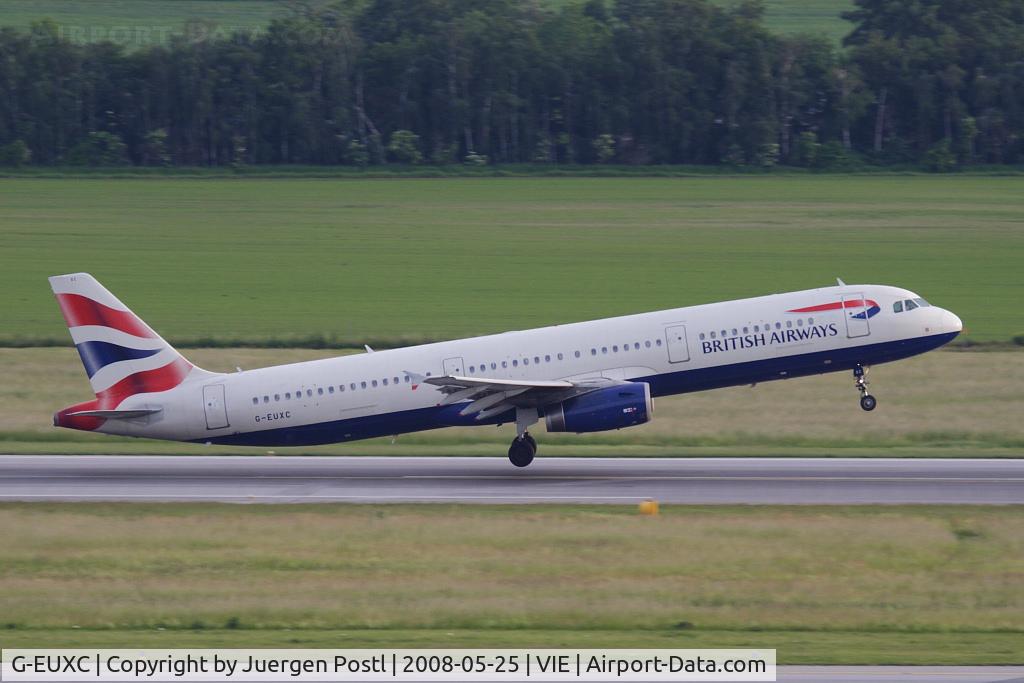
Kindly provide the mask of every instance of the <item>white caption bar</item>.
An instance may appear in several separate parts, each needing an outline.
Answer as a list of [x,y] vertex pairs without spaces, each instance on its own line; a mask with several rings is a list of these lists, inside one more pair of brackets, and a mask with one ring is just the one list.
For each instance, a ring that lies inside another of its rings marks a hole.
[[552,681],[776,681],[776,650],[713,649],[502,650],[458,649],[391,650],[352,649],[280,650],[164,650],[6,649],[1,652],[0,681],[201,681],[205,682],[292,681],[449,681],[453,682]]

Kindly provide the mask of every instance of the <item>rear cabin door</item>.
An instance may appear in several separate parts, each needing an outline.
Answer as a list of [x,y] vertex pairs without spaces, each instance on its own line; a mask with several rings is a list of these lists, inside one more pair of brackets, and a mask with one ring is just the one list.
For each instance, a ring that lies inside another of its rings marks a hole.
[[670,363],[678,363],[690,360],[686,330],[685,325],[674,325],[666,328],[665,333],[668,355]]
[[225,394],[225,388],[223,384],[203,386],[203,392],[204,404],[207,427],[209,430],[225,428],[229,426],[226,409]]
[[464,362],[462,357],[454,357],[443,360],[443,366],[444,374],[447,376],[464,376],[465,374]]
[[868,308],[864,299],[863,294],[859,293],[843,294],[843,310],[848,338],[854,338],[868,336],[870,332],[868,316]]

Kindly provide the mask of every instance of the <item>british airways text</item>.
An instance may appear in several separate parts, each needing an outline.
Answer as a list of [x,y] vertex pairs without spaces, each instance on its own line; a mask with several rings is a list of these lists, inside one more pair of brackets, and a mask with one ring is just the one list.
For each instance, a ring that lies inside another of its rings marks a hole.
[[794,329],[777,330],[770,333],[749,334],[714,340],[708,340],[701,342],[702,350],[704,354],[774,345],[786,344],[818,338],[825,338],[837,336],[839,331],[833,322],[826,325],[818,325]]

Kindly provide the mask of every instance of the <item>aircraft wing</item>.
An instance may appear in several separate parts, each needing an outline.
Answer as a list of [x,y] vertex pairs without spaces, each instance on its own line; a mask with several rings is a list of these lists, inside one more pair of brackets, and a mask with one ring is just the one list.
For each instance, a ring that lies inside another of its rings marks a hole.
[[464,401],[469,401],[459,415],[476,414],[475,419],[482,420],[515,408],[539,407],[617,383],[616,381],[598,377],[575,381],[561,380],[515,380],[479,377],[451,376],[422,377],[419,382],[439,387],[446,395],[439,405],[449,405]]

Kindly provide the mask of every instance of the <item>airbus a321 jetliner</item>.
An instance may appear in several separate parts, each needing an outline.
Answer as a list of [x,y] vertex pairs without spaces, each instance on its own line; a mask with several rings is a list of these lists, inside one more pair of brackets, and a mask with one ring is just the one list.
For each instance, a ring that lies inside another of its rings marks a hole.
[[931,305],[911,291],[889,286],[840,284],[829,287],[424,345],[223,374],[203,370],[190,363],[88,273],[54,276],[49,279],[95,394],[94,399],[60,410],[53,418],[56,426],[118,435],[219,444],[286,446],[334,443],[453,426],[515,423],[517,434],[507,455],[520,468],[532,462],[538,446],[527,429],[543,417],[549,432],[591,432],[618,429],[650,421],[654,397],[852,369],[863,410],[874,410],[877,400],[867,392],[866,368],[942,347],[962,331],[961,321],[954,313]]

